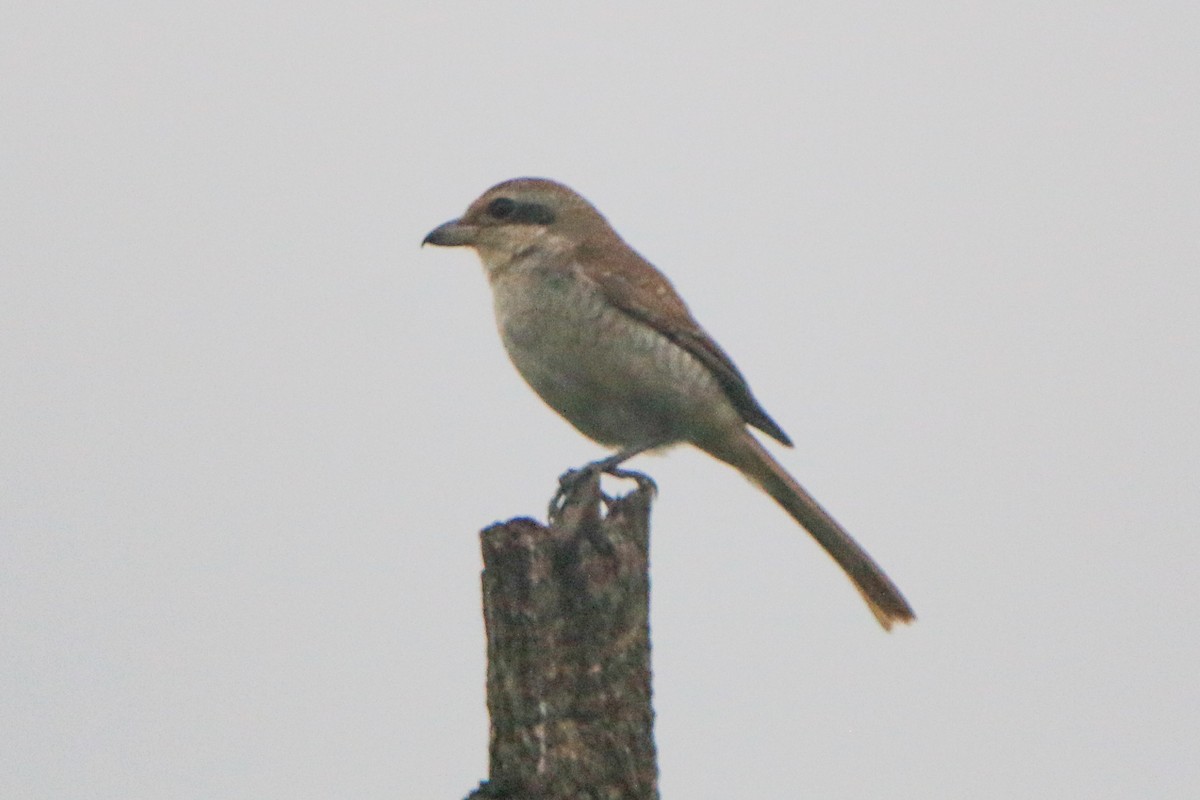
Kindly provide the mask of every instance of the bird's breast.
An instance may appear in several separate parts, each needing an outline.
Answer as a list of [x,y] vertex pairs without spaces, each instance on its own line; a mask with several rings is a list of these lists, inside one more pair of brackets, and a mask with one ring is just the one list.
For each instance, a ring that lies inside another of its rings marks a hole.
[[626,314],[607,299],[598,286],[571,269],[553,269],[528,265],[493,276],[492,285],[497,323],[505,347],[515,367],[542,399],[590,438],[611,446],[626,447],[677,441],[689,438],[688,431],[715,413],[725,425],[727,415],[737,416],[711,373],[697,359],[649,325]]

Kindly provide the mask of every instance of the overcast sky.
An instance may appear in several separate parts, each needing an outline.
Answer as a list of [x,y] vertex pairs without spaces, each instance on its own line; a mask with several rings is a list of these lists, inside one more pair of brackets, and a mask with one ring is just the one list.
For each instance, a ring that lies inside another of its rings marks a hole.
[[664,797],[967,799],[1200,797],[1200,101],[1200,14],[1195,3],[777,3],[736,11],[700,4],[416,3],[237,3],[9,4],[0,24],[0,798],[457,798],[486,776],[487,729],[477,530],[498,519],[543,512],[559,472],[603,453],[545,408],[509,366],[494,330],[487,285],[472,253],[417,247],[423,236],[497,181],[526,174],[560,179],[593,200],[632,245],[670,276],[698,318],[741,366],[765,407],[798,444],[778,457],[884,565],[918,610],[916,626],[884,635],[835,567],[776,505],[727,468],[691,450],[633,462],[658,480],[652,559],[656,728]]

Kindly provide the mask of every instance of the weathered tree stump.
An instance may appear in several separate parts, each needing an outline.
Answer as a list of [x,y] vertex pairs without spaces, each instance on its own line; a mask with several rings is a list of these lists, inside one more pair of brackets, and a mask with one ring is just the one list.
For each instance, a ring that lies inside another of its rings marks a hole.
[[647,477],[631,474],[639,483],[637,491],[614,499],[601,494],[599,476],[592,474],[572,485],[548,527],[526,517],[494,525],[480,533],[484,560],[483,605],[487,637],[487,703],[490,716],[489,777],[468,798],[508,798],[512,800],[656,800],[658,796],[651,695],[648,558],[650,504],[655,489]]

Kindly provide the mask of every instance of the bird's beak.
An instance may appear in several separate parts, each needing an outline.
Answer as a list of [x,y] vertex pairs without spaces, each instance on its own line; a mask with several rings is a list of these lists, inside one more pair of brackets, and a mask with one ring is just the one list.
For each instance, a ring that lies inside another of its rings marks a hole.
[[451,247],[456,246],[468,246],[473,244],[478,229],[475,225],[464,223],[460,220],[456,219],[445,223],[432,230],[422,241],[422,247],[426,244]]

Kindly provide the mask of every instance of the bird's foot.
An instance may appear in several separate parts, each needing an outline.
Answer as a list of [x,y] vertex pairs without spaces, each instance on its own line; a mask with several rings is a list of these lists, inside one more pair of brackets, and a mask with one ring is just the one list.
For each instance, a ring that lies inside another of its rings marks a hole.
[[599,493],[599,477],[602,471],[598,466],[601,462],[593,462],[578,468],[568,470],[558,477],[558,487],[550,502],[548,510],[548,520],[552,522],[559,518],[566,506],[568,499],[590,481],[595,481],[597,494]]
[[618,478],[633,480],[637,484],[639,492],[648,492],[652,495],[657,494],[658,488],[656,482],[646,474],[635,470],[630,470],[617,467],[613,467],[604,471],[604,473]]
[[603,473],[615,477],[633,480],[637,483],[639,491],[657,492],[657,486],[649,476],[637,471],[622,469],[619,465],[630,456],[619,452],[618,454],[586,464],[580,468],[570,469],[559,476],[559,486],[549,505],[548,518],[551,522],[559,517],[566,506],[568,499],[589,481],[595,481],[596,491],[600,499],[611,500],[599,490],[599,478]]

